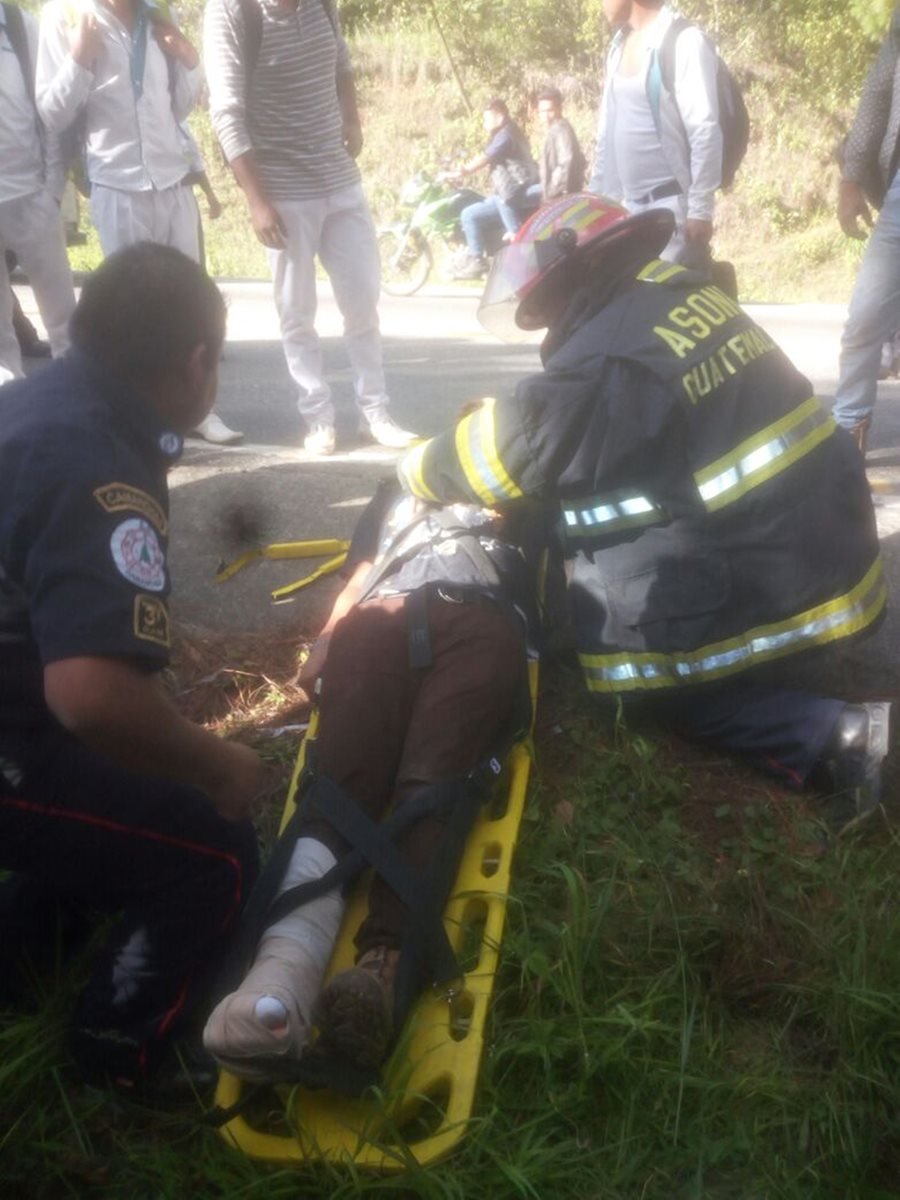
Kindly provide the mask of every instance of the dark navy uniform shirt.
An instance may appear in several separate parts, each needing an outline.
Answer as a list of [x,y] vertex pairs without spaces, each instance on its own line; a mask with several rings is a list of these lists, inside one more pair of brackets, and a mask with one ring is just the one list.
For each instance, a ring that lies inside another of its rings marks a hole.
[[124,658],[151,672],[167,665],[169,652],[168,575],[166,560],[168,536],[167,468],[181,454],[182,438],[163,428],[148,404],[76,350],[30,378],[0,388],[0,735],[50,720],[43,696],[42,669],[48,663],[75,657]]

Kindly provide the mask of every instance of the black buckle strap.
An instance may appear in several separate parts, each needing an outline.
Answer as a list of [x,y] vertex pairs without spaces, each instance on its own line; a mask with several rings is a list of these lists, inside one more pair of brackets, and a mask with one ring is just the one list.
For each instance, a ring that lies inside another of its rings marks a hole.
[[406,595],[404,603],[408,638],[408,662],[411,670],[425,670],[432,664],[432,656],[428,609],[428,601],[431,589],[429,584]]
[[677,181],[673,180],[657,186],[641,196],[631,198],[631,203],[636,204],[648,204],[660,200],[680,195],[683,193],[683,189]]

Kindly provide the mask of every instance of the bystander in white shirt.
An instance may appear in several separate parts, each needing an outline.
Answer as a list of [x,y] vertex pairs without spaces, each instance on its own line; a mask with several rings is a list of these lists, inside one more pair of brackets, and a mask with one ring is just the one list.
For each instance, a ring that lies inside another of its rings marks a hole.
[[64,182],[59,137],[41,128],[32,95],[34,68],[38,51],[38,30],[33,16],[20,10],[27,52],[25,66],[31,75],[28,83],[7,26],[5,11],[0,5],[0,383],[22,374],[21,357],[12,321],[12,298],[5,252],[12,251],[24,269],[33,288],[54,354],[61,353],[68,344],[68,320],[75,302],[58,205]]
[[[69,0],[51,0],[43,10],[37,72],[37,92],[40,114],[49,129],[61,132],[83,118],[87,175],[91,184],[130,191],[163,190],[181,182],[188,170],[177,123],[185,119],[195,105],[202,82],[201,66],[188,70],[179,61],[170,65],[148,20],[141,52],[140,21],[130,31],[108,6],[97,0],[81,0],[76,9]],[[74,13],[80,21],[82,12],[93,16],[98,34],[96,54],[91,69],[78,65],[71,52]]]
[[[38,106],[46,125],[58,133],[74,128],[84,146],[87,178],[91,188],[91,214],[105,255],[139,241],[148,240],[171,246],[200,262],[200,216],[191,187],[184,182],[190,171],[179,126],[196,104],[203,78],[198,53],[160,10],[142,0],[53,0],[42,11],[37,76]],[[242,434],[229,428],[214,412],[209,414],[195,432],[209,441],[225,444],[241,440]]]

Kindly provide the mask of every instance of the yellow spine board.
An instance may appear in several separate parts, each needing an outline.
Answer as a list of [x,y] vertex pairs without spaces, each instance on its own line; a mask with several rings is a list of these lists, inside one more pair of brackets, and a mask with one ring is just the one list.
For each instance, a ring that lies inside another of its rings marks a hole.
[[[530,749],[522,742],[512,749],[501,782],[503,797],[483,809],[470,834],[444,917],[450,940],[466,971],[462,987],[451,1000],[426,991],[418,1000],[384,1074],[383,1092],[352,1100],[327,1090],[311,1091],[301,1087],[278,1087],[284,1107],[284,1132],[269,1132],[253,1127],[243,1115],[232,1119],[220,1132],[231,1145],[251,1157],[298,1165],[320,1161],[351,1161],[358,1166],[382,1172],[402,1171],[414,1160],[424,1166],[448,1154],[463,1137],[473,1110],[488,1005],[493,989],[505,919],[513,855],[526,798],[531,762]],[[368,878],[363,878],[352,893],[326,979],[353,963],[353,936],[365,913]],[[240,1101],[244,1084],[231,1074],[222,1071],[215,1099],[223,1109]],[[296,791],[305,754],[305,741],[299,753],[281,827],[294,811]],[[538,664],[528,665],[533,707],[537,696]],[[307,736],[315,737],[315,717]]]

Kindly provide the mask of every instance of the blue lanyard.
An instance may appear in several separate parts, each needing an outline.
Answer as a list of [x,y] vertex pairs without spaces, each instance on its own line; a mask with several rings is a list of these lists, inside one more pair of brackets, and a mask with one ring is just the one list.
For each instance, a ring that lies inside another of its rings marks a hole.
[[142,96],[147,47],[149,20],[149,6],[145,3],[141,3],[137,16],[136,23],[132,33],[132,46],[130,60],[130,72],[132,88],[135,100],[139,100]]

